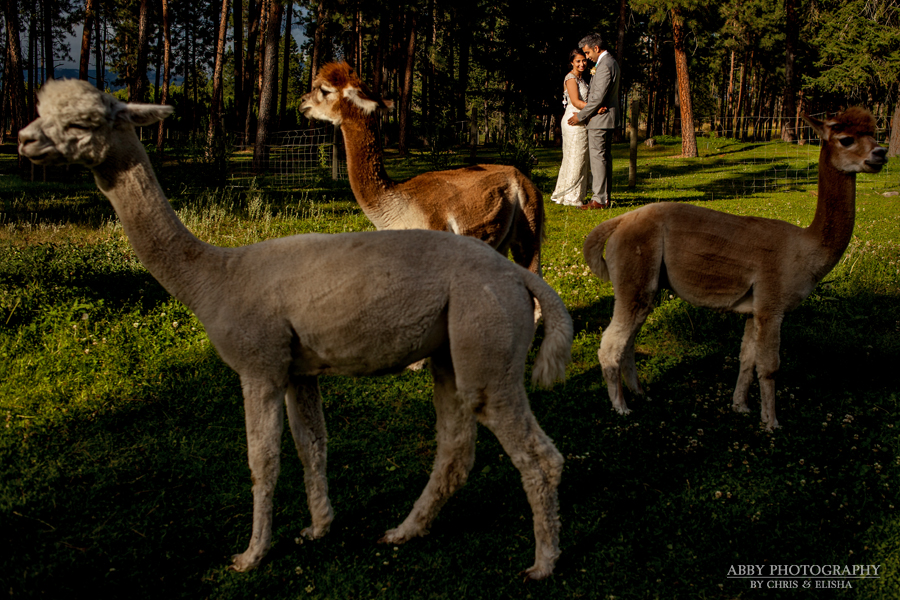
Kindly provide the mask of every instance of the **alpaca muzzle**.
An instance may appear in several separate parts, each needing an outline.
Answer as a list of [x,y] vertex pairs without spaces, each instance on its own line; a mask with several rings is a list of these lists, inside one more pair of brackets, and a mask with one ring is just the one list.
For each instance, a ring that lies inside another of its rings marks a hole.
[[41,165],[50,163],[58,154],[43,133],[40,126],[41,119],[37,119],[18,132],[18,148],[19,154],[27,158],[36,164]]

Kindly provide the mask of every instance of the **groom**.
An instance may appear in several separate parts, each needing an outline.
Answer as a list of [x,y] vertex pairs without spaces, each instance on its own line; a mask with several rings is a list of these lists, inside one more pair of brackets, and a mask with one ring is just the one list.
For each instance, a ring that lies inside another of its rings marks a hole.
[[615,128],[619,126],[619,102],[620,72],[619,65],[607,50],[600,50],[604,45],[601,35],[597,33],[591,33],[578,42],[588,59],[595,63],[595,67],[591,70],[592,76],[586,106],[568,120],[568,124],[573,126],[586,121],[591,169],[593,180],[593,196],[591,202],[580,207],[584,210],[608,208],[611,200],[612,180],[612,141]]

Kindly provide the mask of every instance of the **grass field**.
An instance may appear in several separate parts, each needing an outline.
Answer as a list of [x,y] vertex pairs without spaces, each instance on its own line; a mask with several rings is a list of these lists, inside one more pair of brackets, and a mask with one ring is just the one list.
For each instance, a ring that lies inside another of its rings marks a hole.
[[[784,323],[777,407],[781,429],[769,434],[760,429],[758,388],[751,388],[751,415],[738,415],[730,410],[743,319],[695,308],[664,292],[637,341],[638,367],[651,401],[630,400],[634,412],[625,418],[612,411],[595,353],[612,312],[613,288],[590,274],[580,253],[585,235],[600,221],[655,200],[689,201],[727,212],[776,218],[806,226],[815,210],[815,148],[703,140],[700,160],[677,159],[677,142],[640,149],[638,187],[626,190],[628,147],[616,146],[616,207],[610,211],[577,211],[549,203],[561,151],[539,148],[533,176],[548,200],[544,277],[562,296],[575,322],[576,337],[566,385],[528,392],[536,417],[567,459],[560,494],[563,554],[553,578],[525,584],[519,574],[534,558],[530,511],[515,470],[490,432],[481,429],[475,467],[467,485],[448,502],[428,536],[397,547],[376,544],[383,531],[400,523],[425,485],[434,455],[434,417],[427,371],[377,378],[321,378],[330,449],[329,478],[336,518],[330,534],[317,542],[300,542],[300,530],[309,523],[300,463],[285,431],[282,470],[275,498],[275,545],[259,570],[244,575],[227,570],[231,555],[245,549],[250,533],[252,504],[239,382],[210,346],[197,319],[162,289],[136,259],[109,205],[84,173],[69,173],[65,183],[24,183],[7,154],[0,163],[0,533],[0,593],[12,598],[496,598],[900,598],[900,197],[882,194],[900,188],[900,169],[895,158],[881,174],[859,176],[856,233],[841,263]],[[188,168],[160,167],[162,183],[184,223],[201,239],[227,247],[297,233],[371,230],[345,185],[283,193],[197,188]],[[811,565],[879,565],[879,578],[839,580],[851,589],[820,589],[823,579],[784,579],[798,589],[753,589],[751,580],[730,578],[740,566]],[[388,155],[391,175],[405,177],[427,169],[427,161]]]

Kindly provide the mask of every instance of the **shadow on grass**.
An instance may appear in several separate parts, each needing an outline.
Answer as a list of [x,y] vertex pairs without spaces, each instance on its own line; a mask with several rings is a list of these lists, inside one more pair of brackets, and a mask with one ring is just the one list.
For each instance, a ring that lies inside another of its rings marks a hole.
[[[897,480],[874,466],[893,460],[897,451],[894,425],[900,426],[895,365],[900,351],[885,338],[866,357],[865,336],[843,319],[827,327],[818,308],[797,311],[786,320],[778,409],[784,428],[771,435],[759,430],[758,391],[753,387],[750,415],[733,414],[728,405],[737,370],[724,357],[735,353],[740,328],[698,356],[690,354],[664,368],[649,386],[650,401],[632,401],[633,414],[624,417],[612,412],[597,364],[575,369],[564,386],[529,393],[535,415],[567,459],[560,495],[563,554],[553,579],[526,587],[517,575],[532,559],[531,517],[518,474],[493,436],[480,427],[476,463],[467,485],[448,502],[428,536],[395,548],[374,543],[386,529],[401,521],[426,483],[434,451],[430,376],[421,372],[381,378],[322,378],[330,440],[329,481],[337,518],[330,534],[317,542],[295,543],[308,519],[300,464],[287,431],[282,443],[282,472],[275,498],[275,546],[258,571],[241,575],[226,570],[230,554],[242,551],[249,540],[251,500],[239,382],[211,350],[161,363],[137,398],[108,398],[100,411],[70,415],[45,428],[16,427],[2,438],[0,469],[3,509],[0,520],[7,542],[0,551],[0,582],[16,596],[165,598],[330,597],[446,598],[474,597],[512,598],[527,593],[544,598],[737,597],[749,594],[747,581],[727,579],[731,564],[863,564],[885,560],[872,552],[871,536],[898,522],[891,505]],[[878,297],[873,327],[881,327],[899,307],[896,298]],[[606,300],[572,315],[588,329],[610,306]],[[693,333],[675,325],[673,344],[691,342],[703,326],[697,313]],[[798,590],[791,597],[820,598],[821,590]],[[783,589],[751,596],[783,598]]]

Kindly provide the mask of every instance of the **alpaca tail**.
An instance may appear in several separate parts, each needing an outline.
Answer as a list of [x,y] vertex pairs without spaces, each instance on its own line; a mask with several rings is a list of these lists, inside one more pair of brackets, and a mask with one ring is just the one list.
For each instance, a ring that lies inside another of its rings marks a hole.
[[610,278],[607,264],[603,256],[604,248],[608,239],[614,232],[620,222],[620,218],[615,218],[603,222],[594,228],[588,235],[585,240],[583,248],[583,254],[588,265],[593,273],[600,278],[609,282]]
[[527,271],[524,281],[526,288],[538,301],[542,310],[545,334],[533,368],[532,383],[549,389],[556,380],[564,381],[566,365],[571,361],[571,350],[573,339],[573,324],[570,316],[558,294],[537,275]]

